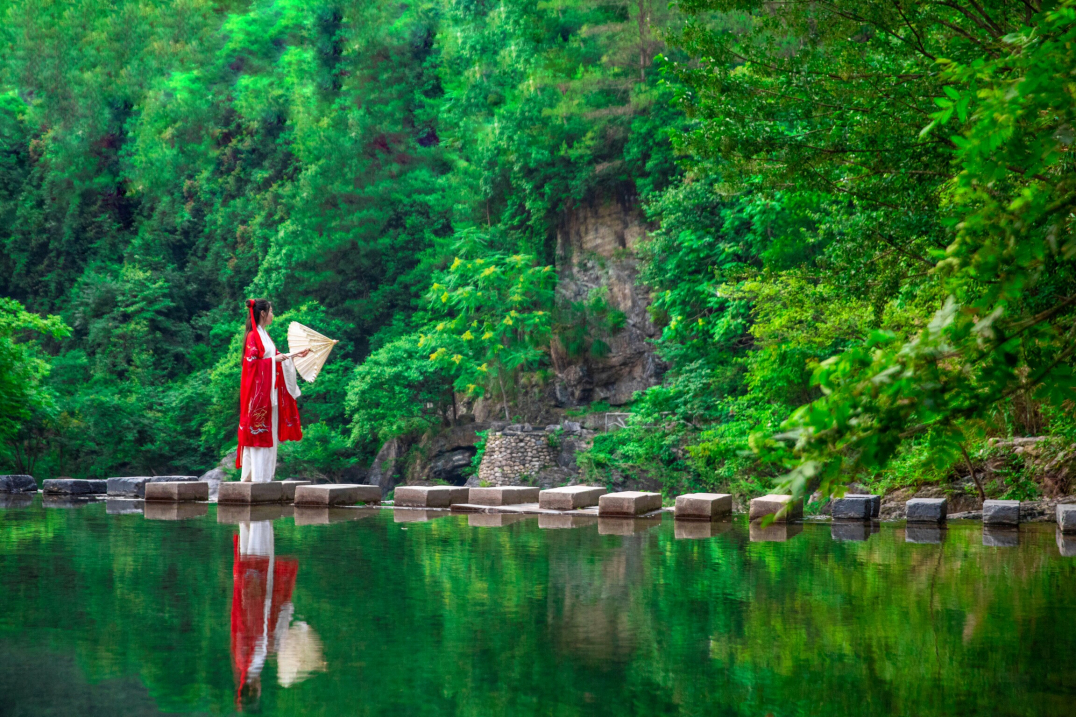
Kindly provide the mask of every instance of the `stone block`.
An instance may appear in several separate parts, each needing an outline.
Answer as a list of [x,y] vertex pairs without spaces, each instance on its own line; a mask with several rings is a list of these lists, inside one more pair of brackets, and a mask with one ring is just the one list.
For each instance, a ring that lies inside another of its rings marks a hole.
[[217,504],[217,522],[221,524],[236,524],[277,520],[284,516],[285,506],[277,503],[244,504]]
[[446,517],[452,514],[444,510],[430,509],[402,508],[397,508],[393,510],[393,518],[395,523],[403,523],[428,522],[437,518]]
[[234,503],[241,504],[268,503],[281,502],[283,498],[283,487],[280,482],[275,481],[262,483],[235,481],[221,483],[218,495],[218,504]]
[[633,518],[629,517],[598,517],[598,531],[600,535],[608,535],[629,536],[639,534],[660,526],[661,518],[657,517]]
[[651,492],[626,491],[615,493],[608,493],[599,497],[599,516],[636,516],[659,510],[662,506],[661,493]]
[[106,479],[107,487],[107,495],[117,497],[126,497],[145,498],[145,485],[152,482],[188,482],[197,480],[196,476],[141,476],[139,477],[114,477]]
[[905,543],[928,544],[940,544],[944,541],[946,530],[944,526],[937,524],[911,524],[906,527],[905,536]]
[[702,493],[679,495],[675,501],[674,515],[676,520],[714,521],[730,514],[732,510],[732,496],[728,494]]
[[[296,526],[309,525],[322,525],[354,521],[375,516],[379,511],[375,509],[368,509],[341,507],[327,507],[296,505],[294,511],[294,520]],[[380,486],[370,486],[375,488],[380,492]]]
[[153,482],[145,485],[145,499],[148,503],[152,501],[175,502],[207,501],[209,496],[209,484],[205,482]]
[[482,487],[470,488],[467,503],[480,505],[495,506],[512,505],[526,503],[537,503],[539,498],[539,491],[538,487],[514,486],[502,486],[500,487]]
[[359,503],[374,504],[380,504],[382,495],[380,486],[352,484],[323,484],[321,485],[308,485],[297,488],[294,501],[296,505],[328,507],[354,505]]
[[793,522],[774,522],[767,526],[763,527],[760,521],[751,521],[749,525],[749,538],[751,542],[786,542],[803,531],[803,523]]
[[1056,507],[1056,521],[1060,532],[1068,534],[1071,533],[1076,533],[1076,504],[1058,504]]
[[551,510],[575,510],[597,505],[601,496],[607,494],[607,490],[602,487],[575,485],[544,490],[539,493],[538,503],[540,508]]
[[831,517],[835,520],[850,520],[863,521],[871,519],[873,508],[870,496],[846,495],[845,497],[834,499],[831,506]]
[[103,480],[61,478],[44,480],[42,489],[45,494],[60,495],[98,495],[105,494],[107,490],[107,482]]
[[831,524],[831,536],[832,540],[840,542],[860,542],[868,540],[871,533],[871,526],[868,522],[861,520],[855,521],[836,521]]
[[571,529],[596,525],[598,520],[597,516],[581,515],[543,514],[538,516],[538,525],[540,529]]
[[993,525],[1016,526],[1020,521],[1020,501],[1014,500],[985,500],[982,507],[982,519],[984,525]]
[[531,516],[515,513],[472,513],[468,515],[468,525],[472,527],[502,527],[519,522]]
[[1064,534],[1060,530],[1056,530],[1056,544],[1062,557],[1076,557],[1076,534]]
[[288,480],[284,481],[280,481],[282,492],[282,501],[289,503],[293,503],[295,496],[295,492],[298,487],[306,485],[313,485],[312,481]]
[[166,502],[154,501],[144,503],[144,515],[147,520],[183,520],[204,517],[208,514],[208,504],[203,502]]
[[881,501],[881,496],[873,494],[846,494],[844,498],[866,498],[870,500],[871,506],[871,518],[878,518],[880,513]]
[[774,516],[774,522],[784,522],[801,519],[803,514],[803,499],[793,500],[792,495],[772,494],[750,500],[749,519],[755,521],[770,515]]
[[690,540],[711,538],[731,530],[733,524],[728,521],[674,520],[674,536],[676,540],[686,539]]
[[992,527],[984,525],[982,537],[982,544],[987,547],[1018,547],[1019,543],[1019,532],[1017,528],[1013,527]]
[[110,499],[106,501],[106,514],[111,515],[118,515],[139,514],[143,513],[144,504],[141,500],[127,499]]
[[393,500],[394,506],[428,508],[446,508],[454,504],[468,502],[469,489],[461,486],[398,486],[395,490]]
[[35,479],[29,475],[0,475],[0,493],[13,493],[36,492],[38,489]]
[[909,523],[940,523],[945,522],[947,515],[947,500],[943,498],[914,498],[906,502],[906,518]]

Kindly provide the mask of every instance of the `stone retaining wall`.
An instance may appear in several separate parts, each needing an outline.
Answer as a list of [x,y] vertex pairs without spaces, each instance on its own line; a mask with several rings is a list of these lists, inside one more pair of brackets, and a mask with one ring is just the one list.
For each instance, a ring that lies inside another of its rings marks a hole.
[[514,432],[490,433],[487,438],[485,451],[478,472],[478,480],[481,485],[497,486],[518,484],[521,478],[527,477],[536,478],[543,468],[556,465],[557,452],[549,443],[550,433],[536,432]]

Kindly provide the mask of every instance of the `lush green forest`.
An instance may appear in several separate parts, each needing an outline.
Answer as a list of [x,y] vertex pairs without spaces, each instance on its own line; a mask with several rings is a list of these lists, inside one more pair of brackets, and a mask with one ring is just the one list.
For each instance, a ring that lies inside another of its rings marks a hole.
[[[303,389],[304,441],[286,446],[288,465],[330,475],[367,463],[385,438],[429,431],[457,420],[461,399],[484,396],[510,418],[524,391],[538,390],[554,376],[553,345],[571,355],[601,354],[620,325],[599,291],[575,304],[557,298],[556,229],[575,207],[611,199],[645,213],[649,236],[636,247],[660,355],[669,368],[659,384],[634,396],[626,429],[599,437],[580,461],[591,477],[648,476],[673,490],[696,485],[761,491],[777,480],[800,490],[861,479],[896,482],[969,472],[999,437],[1050,436],[1058,454],[1076,438],[1072,369],[1076,335],[1073,216],[1076,182],[1070,148],[1076,134],[1076,2],[1007,1],[772,3],[743,0],[604,0],[308,1],[5,3],[0,33],[0,457],[7,469],[47,476],[205,470],[234,445],[244,298],[267,295],[276,305],[278,343],[289,320],[298,320],[342,341],[319,380]],[[1069,489],[1064,470],[1028,479],[1031,467],[1010,460],[988,491],[1019,496]]]

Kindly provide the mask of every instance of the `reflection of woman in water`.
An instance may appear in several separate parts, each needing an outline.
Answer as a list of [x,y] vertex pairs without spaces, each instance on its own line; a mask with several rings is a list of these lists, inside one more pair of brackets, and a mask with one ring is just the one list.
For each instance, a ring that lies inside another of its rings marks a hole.
[[306,351],[291,356],[277,353],[275,345],[266,330],[273,320],[272,304],[266,299],[248,300],[248,319],[242,364],[240,399],[240,419],[238,435],[237,468],[242,468],[241,481],[266,482],[273,480],[276,468],[277,447],[280,442],[301,440],[302,432],[296,400],[301,394],[296,381],[296,370],[290,358],[305,355]]
[[320,641],[304,622],[291,623],[294,611],[291,599],[298,568],[297,561],[288,558],[276,559],[272,521],[240,523],[239,533],[234,540],[233,597],[231,616],[231,642],[233,667],[238,689],[237,701],[240,708],[246,703],[258,701],[261,691],[261,673],[270,654],[277,654],[279,683],[285,687],[302,680],[312,672],[324,669]]

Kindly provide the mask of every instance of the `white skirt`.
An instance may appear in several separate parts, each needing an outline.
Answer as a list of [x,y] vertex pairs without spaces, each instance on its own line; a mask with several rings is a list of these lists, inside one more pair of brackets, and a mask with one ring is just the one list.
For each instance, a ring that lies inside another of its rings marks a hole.
[[272,432],[274,445],[270,447],[243,447],[241,482],[270,482],[274,479],[277,461],[277,455],[279,439],[278,426],[278,406],[274,404],[272,408]]

